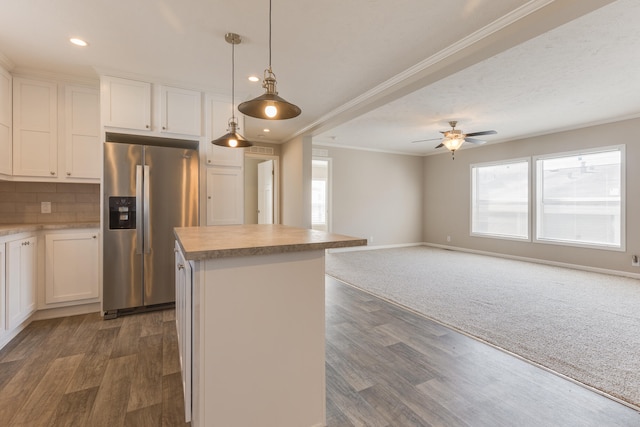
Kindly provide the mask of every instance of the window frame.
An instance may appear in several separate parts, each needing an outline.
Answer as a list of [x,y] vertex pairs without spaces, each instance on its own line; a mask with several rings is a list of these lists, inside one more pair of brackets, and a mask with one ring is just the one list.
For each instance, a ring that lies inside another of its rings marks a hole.
[[[622,252],[626,251],[626,146],[623,144],[614,145],[577,150],[533,156],[532,163],[535,167],[532,168],[533,177],[532,182],[535,201],[535,210],[531,215],[535,215],[532,222],[535,228],[532,234],[533,242],[535,243],[604,250]],[[587,155],[611,151],[620,151],[620,246],[606,244],[588,243],[583,243],[576,241],[541,237],[539,234],[541,217],[543,187],[542,182],[543,178],[540,173],[541,164],[538,162],[546,160],[583,155]]]
[[[524,242],[532,242],[532,184],[532,164],[531,157],[516,158],[497,161],[476,163],[470,164],[470,213],[469,218],[470,222],[469,226],[470,236]],[[488,233],[478,232],[473,230],[474,222],[474,211],[475,177],[474,168],[506,165],[526,162],[527,166],[527,225],[526,229],[527,235],[526,237],[512,235]]]

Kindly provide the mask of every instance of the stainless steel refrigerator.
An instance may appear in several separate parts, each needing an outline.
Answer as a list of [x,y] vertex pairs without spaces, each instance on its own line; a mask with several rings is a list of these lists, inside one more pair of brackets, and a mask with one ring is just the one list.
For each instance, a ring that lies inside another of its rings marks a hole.
[[174,227],[197,226],[199,217],[198,199],[199,193],[199,176],[198,141],[148,137],[111,133],[107,133],[104,149],[103,191],[103,305],[105,319],[136,312],[167,307],[175,302],[174,244]]

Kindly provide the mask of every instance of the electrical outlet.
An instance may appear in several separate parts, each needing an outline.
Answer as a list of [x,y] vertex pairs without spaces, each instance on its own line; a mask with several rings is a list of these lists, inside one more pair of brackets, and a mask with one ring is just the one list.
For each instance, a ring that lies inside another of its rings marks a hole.
[[41,202],[41,213],[51,213],[51,202],[43,202],[45,201]]
[[369,245],[370,244],[374,242],[374,237],[372,236],[370,236],[368,240]]
[[447,235],[446,240],[447,242],[451,242],[451,236],[449,235]]
[[640,259],[638,255],[632,255],[632,264],[630,265],[638,267],[640,266]]

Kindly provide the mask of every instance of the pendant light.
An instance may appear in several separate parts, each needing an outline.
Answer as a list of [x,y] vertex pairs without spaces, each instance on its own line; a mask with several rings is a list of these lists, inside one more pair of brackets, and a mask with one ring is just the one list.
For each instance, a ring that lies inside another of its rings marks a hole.
[[212,144],[225,147],[234,148],[239,148],[248,147],[253,145],[250,141],[246,140],[242,135],[237,132],[237,121],[235,115],[235,105],[234,101],[235,97],[234,88],[234,78],[235,70],[234,57],[235,59],[234,51],[235,45],[241,43],[241,39],[239,35],[234,33],[227,33],[225,36],[225,40],[232,45],[232,96],[231,94],[232,115],[229,120],[227,129],[228,133],[221,137],[212,141]]
[[265,90],[264,94],[258,97],[240,104],[238,110],[244,114],[255,118],[271,120],[282,120],[296,117],[301,114],[301,109],[297,106],[288,102],[279,96],[276,87],[276,77],[272,70],[271,63],[271,21],[272,9],[271,0],[269,0],[269,66],[264,72],[264,77],[262,86]]

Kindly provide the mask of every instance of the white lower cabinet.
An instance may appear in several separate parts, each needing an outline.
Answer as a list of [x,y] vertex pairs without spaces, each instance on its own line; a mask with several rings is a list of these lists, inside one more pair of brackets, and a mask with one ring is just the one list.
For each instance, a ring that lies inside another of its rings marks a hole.
[[0,244],[0,343],[4,343],[7,334],[6,325],[6,304],[5,299],[6,291],[5,268],[6,253],[5,252],[5,245],[2,241]]
[[192,335],[192,272],[190,263],[185,260],[177,242],[175,248],[176,300],[176,323],[183,389],[184,393],[185,415],[185,422],[191,422],[191,395],[192,391],[191,382],[191,369],[192,361],[191,357]]
[[6,298],[5,302],[6,306],[6,329],[9,330],[16,328],[34,312],[36,308],[37,238],[34,236],[8,242],[6,244]]
[[86,303],[99,298],[99,237],[97,230],[88,232],[54,233],[46,234],[45,251],[45,304],[73,305]]

